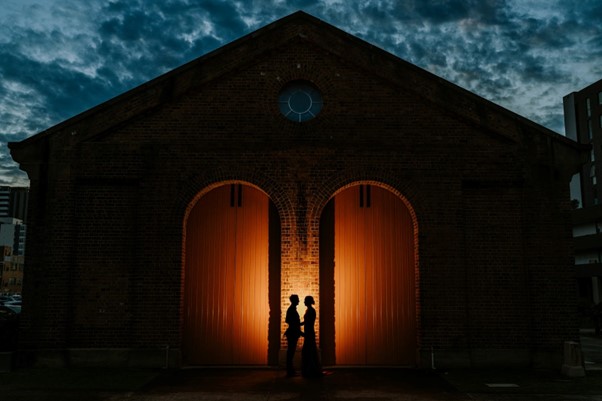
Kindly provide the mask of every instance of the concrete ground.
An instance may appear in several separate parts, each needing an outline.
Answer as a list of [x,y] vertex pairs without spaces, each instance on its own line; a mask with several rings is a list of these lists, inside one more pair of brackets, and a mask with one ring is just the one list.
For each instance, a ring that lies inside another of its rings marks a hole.
[[602,338],[584,332],[581,341],[587,373],[583,378],[565,378],[558,372],[508,369],[478,370],[473,369],[442,371],[399,369],[330,369],[331,374],[315,381],[300,377],[286,378],[282,370],[249,368],[160,370],[140,369],[77,368],[59,369],[22,369],[0,374],[0,401],[124,401],[253,400],[277,401],[292,400],[414,401],[418,400],[435,401],[524,401],[528,400],[565,401],[602,401]]

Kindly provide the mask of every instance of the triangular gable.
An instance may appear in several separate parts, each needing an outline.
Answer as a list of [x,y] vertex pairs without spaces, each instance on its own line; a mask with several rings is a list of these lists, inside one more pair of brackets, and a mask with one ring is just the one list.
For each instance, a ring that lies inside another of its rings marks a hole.
[[[413,93],[494,135],[504,137],[508,140],[518,141],[517,132],[530,132],[544,135],[571,147],[580,148],[575,142],[422,69],[302,11],[299,11],[272,23],[135,88],[20,142],[8,144],[14,156],[16,151],[27,147],[49,136],[68,137],[74,133],[85,132],[83,136],[88,138],[121,125],[141,114],[145,113],[172,99],[176,99],[191,90],[251,62],[262,54],[296,40],[307,41],[340,58],[403,89]],[[135,102],[138,106],[134,113],[131,108],[121,107],[126,102]]]

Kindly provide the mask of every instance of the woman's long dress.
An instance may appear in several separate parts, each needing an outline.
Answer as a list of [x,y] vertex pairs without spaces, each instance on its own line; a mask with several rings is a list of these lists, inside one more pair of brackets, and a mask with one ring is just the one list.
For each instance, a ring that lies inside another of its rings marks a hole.
[[317,349],[314,325],[316,318],[316,312],[313,307],[309,306],[306,311],[304,317],[304,323],[305,330],[304,343],[302,349],[302,375],[309,378],[322,377],[322,371]]

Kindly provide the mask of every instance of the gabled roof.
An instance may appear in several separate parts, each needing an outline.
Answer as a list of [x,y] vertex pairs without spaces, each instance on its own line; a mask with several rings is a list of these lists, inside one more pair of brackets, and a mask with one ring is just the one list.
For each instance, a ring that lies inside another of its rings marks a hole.
[[[26,148],[50,136],[68,135],[79,130],[103,132],[125,123],[133,117],[157,107],[165,101],[182,95],[192,88],[199,86],[250,62],[261,54],[280,47],[292,40],[305,40],[396,85],[416,94],[487,130],[511,140],[517,140],[509,132],[532,131],[580,150],[581,145],[525,118],[474,94],[373,45],[302,11],[298,11],[274,22],[116,97],[20,142],[8,143],[15,158],[15,151]],[[123,103],[133,101],[144,106],[133,112],[129,108],[120,107]]]

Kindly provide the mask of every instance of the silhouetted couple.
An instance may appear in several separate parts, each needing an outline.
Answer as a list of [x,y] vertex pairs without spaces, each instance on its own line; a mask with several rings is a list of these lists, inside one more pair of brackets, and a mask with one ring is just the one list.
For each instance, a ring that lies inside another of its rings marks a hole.
[[[288,340],[286,365],[287,369],[287,377],[296,376],[293,362],[298,340],[301,336],[305,337],[302,349],[302,375],[309,378],[322,377],[322,370],[318,355],[316,341],[315,330],[314,326],[316,318],[316,312],[313,306],[315,302],[312,296],[306,296],[304,302],[307,308],[302,323],[296,309],[299,302],[299,297],[294,294],[289,297],[291,304],[288,308],[285,321],[288,325],[285,335]],[[305,332],[301,332],[301,326],[304,326]]]

